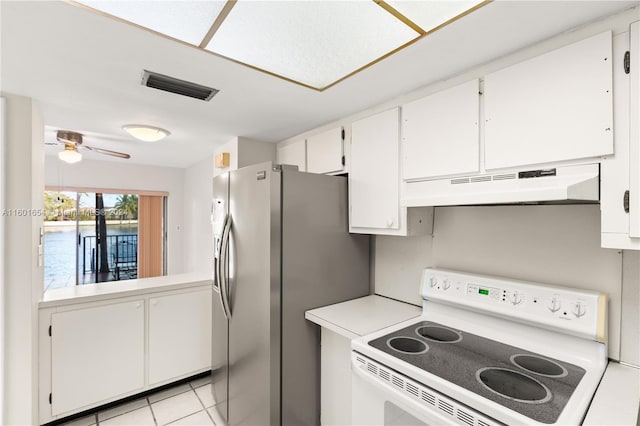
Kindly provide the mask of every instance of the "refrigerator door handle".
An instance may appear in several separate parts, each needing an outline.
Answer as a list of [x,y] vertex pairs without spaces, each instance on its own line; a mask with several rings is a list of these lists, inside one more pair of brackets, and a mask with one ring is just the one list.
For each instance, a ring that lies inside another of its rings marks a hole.
[[222,297],[223,290],[221,286],[220,262],[219,252],[215,259],[214,266],[214,283],[213,290],[217,293],[226,319],[228,319],[227,312],[225,308],[225,304],[223,300],[223,295]]
[[219,265],[220,291],[221,299],[225,316],[229,320],[231,316],[231,312],[229,299],[228,278],[228,262],[229,240],[232,221],[229,214],[225,219],[220,250]]

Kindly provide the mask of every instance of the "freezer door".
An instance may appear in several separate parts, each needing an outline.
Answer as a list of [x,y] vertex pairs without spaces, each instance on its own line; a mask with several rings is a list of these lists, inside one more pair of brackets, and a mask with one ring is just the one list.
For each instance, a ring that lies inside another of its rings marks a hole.
[[348,195],[346,178],[286,170],[282,172],[282,336],[282,425],[320,425],[320,332],[318,326],[306,320],[304,311],[364,296],[369,294],[369,235],[348,234]]
[[227,422],[228,416],[228,320],[222,300],[221,278],[220,274],[221,268],[221,255],[222,237],[225,220],[228,216],[229,196],[229,174],[225,173],[214,178],[213,183],[212,218],[214,246],[214,264],[212,316],[212,388],[213,398],[216,403],[215,408],[220,416]]
[[280,266],[280,173],[272,171],[273,163],[263,163],[230,172],[230,214],[231,226],[229,300],[231,314],[229,322],[229,425],[280,425],[280,293],[281,289]]

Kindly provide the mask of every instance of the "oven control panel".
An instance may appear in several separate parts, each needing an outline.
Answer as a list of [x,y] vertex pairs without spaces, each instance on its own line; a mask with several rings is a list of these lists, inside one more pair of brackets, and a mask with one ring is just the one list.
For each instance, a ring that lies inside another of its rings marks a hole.
[[604,342],[606,338],[606,323],[607,301],[606,295],[597,292],[531,282],[521,281],[486,275],[478,275],[443,269],[428,268],[423,271],[422,282],[422,296],[424,300],[445,303],[468,309],[482,311],[495,315],[512,318],[522,322],[530,322],[576,335]]

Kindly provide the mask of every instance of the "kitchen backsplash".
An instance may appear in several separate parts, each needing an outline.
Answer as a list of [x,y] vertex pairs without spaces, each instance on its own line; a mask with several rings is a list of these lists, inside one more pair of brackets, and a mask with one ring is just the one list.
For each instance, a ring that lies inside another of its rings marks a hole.
[[640,365],[638,315],[636,307],[640,301],[640,258],[639,253],[624,253],[625,270],[623,287],[623,252],[600,247],[600,213],[598,204],[576,205],[442,207],[435,210],[433,235],[414,237],[375,237],[374,266],[375,293],[420,306],[419,283],[421,269],[432,266],[600,291],[609,294],[609,357]]

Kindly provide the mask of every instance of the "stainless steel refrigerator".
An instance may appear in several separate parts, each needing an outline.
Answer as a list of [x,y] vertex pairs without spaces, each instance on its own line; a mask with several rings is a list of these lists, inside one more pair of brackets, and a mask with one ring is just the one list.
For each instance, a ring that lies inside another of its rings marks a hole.
[[218,413],[229,425],[315,425],[320,423],[320,336],[318,327],[304,319],[305,310],[363,296],[369,294],[369,236],[348,234],[348,195],[346,178],[298,172],[295,167],[281,166],[268,162],[229,172],[214,178],[214,209],[213,213],[215,258],[213,303],[212,376],[212,390]]

